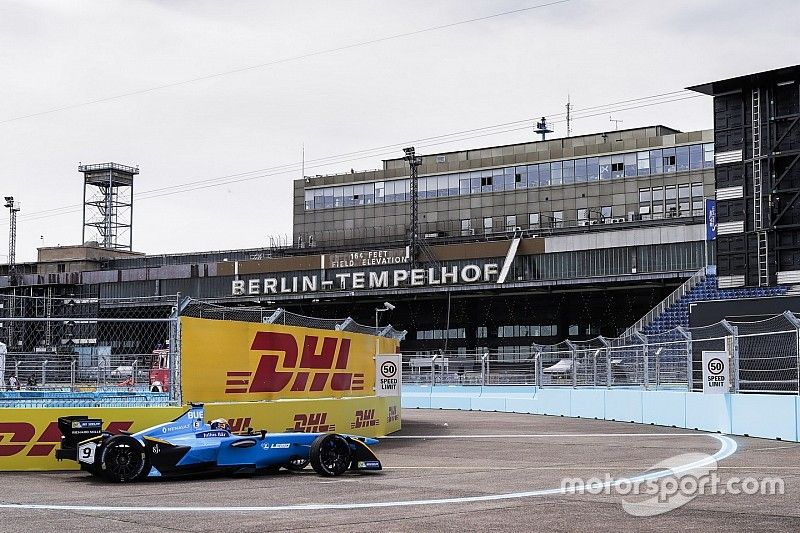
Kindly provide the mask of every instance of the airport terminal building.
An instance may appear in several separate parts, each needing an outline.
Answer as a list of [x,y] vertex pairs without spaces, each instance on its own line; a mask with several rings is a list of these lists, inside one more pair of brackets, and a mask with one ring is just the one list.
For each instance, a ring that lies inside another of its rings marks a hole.
[[388,300],[398,307],[387,319],[409,333],[404,349],[431,349],[447,339],[448,349],[498,348],[523,351],[530,343],[618,334],[705,263],[704,198],[714,196],[712,131],[679,132],[662,125],[537,142],[423,156],[419,172],[419,224],[422,248],[413,265],[407,238],[411,203],[408,165],[402,158],[384,161],[384,170],[297,179],[294,188],[294,245],[287,247],[207,253],[149,256],[91,245],[41,249],[38,263],[19,266],[16,285],[3,278],[4,291],[21,295],[92,298],[131,298],[180,294],[231,305],[280,307],[315,316],[352,316],[363,323],[372,323],[375,306]]
[[[318,317],[351,317],[364,324],[374,323],[377,307],[389,300],[396,308],[378,318],[408,332],[402,350],[493,351],[524,354],[531,345],[619,335],[701,268],[716,262],[714,198],[724,202],[719,221],[736,215],[719,196],[720,166],[730,175],[730,149],[720,157],[721,127],[717,119],[714,130],[683,132],[661,125],[445,153],[422,154],[415,161],[417,199],[408,157],[385,160],[380,170],[304,177],[293,182],[293,243],[256,249],[151,256],[91,243],[71,247],[41,248],[38,262],[18,265],[13,273],[0,265],[0,293],[17,298],[3,312],[22,314],[31,296],[87,302],[121,298],[118,311],[152,296],[149,306],[172,305],[175,293],[231,306],[266,306]],[[57,307],[35,304],[42,308],[25,313],[58,313]],[[759,285],[757,271],[738,285]],[[725,280],[732,288],[741,280],[726,270]],[[734,268],[728,247],[724,269]],[[763,285],[776,284],[774,270]],[[753,161],[746,155],[740,163],[744,168]]]

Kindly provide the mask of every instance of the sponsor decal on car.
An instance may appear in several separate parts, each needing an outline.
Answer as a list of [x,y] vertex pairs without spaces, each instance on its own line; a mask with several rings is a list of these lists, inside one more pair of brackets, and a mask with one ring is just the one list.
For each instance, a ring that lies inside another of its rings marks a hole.
[[183,424],[174,426],[163,426],[161,430],[163,434],[164,433],[168,433],[180,431],[189,429],[194,428],[192,424],[187,423]]
[[101,420],[79,420],[77,421],[73,421],[71,424],[72,429],[96,429],[101,427]]
[[213,430],[211,431],[206,431],[195,434],[196,438],[223,438],[230,437],[230,433],[228,431],[220,430]]

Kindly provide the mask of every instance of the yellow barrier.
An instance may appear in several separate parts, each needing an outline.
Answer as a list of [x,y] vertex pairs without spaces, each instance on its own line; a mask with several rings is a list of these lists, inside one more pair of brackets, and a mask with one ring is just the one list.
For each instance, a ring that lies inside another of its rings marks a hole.
[[[289,431],[349,433],[366,436],[381,436],[400,430],[400,396],[305,400],[285,400],[262,402],[205,404],[205,414],[208,419],[227,418],[235,430],[243,430],[248,427],[276,432]],[[186,410],[182,407],[99,408],[79,408],[40,408],[24,409],[10,408],[0,411],[3,420],[0,424],[0,471],[27,470],[66,470],[77,469],[76,463],[69,461],[56,462],[55,450],[60,440],[60,434],[56,422],[59,416],[84,415],[104,420],[104,429],[111,431],[137,431],[176,418]]]
[[399,341],[357,333],[268,324],[203,319],[181,317],[181,373],[183,398],[187,401],[203,402],[222,401],[244,401],[301,398],[374,396],[376,347],[381,353],[396,353]]

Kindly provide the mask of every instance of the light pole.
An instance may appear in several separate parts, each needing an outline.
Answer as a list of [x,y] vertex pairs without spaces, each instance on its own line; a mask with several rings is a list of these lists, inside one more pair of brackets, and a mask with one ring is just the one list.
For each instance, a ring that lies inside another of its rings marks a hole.
[[5,202],[4,207],[9,208],[9,250],[8,254],[9,272],[10,280],[12,285],[15,285],[15,269],[16,227],[16,218],[17,214],[20,210],[19,204],[15,204],[13,195],[4,197]]
[[378,356],[379,347],[378,340],[379,330],[378,332],[379,324],[379,313],[394,310],[395,306],[388,302],[384,302],[382,307],[375,308],[375,355]]

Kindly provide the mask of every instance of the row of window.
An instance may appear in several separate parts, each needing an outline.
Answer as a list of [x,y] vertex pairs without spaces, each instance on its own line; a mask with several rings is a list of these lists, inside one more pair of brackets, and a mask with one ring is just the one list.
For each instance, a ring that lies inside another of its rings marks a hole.
[[[667,217],[686,216],[699,216],[703,214],[703,184],[699,182],[674,186],[646,188],[639,189],[639,214],[641,219],[658,219]],[[528,229],[538,229],[544,227],[564,227],[564,211],[554,211],[546,214],[538,213],[528,213]],[[612,206],[602,206],[598,208],[583,208],[575,210],[576,216],[573,220],[580,222],[596,221],[604,222],[612,219]],[[513,231],[517,228],[522,228],[524,223],[517,215],[506,215],[505,220],[505,231]],[[483,233],[491,233],[495,230],[493,217],[483,217]],[[464,236],[473,230],[472,219],[461,219],[461,231]]]
[[451,339],[462,339],[466,338],[466,332],[465,328],[452,328],[450,329],[421,330],[416,332],[416,338],[419,340],[428,340]]
[[646,188],[639,188],[639,213],[643,219],[656,219],[666,217],[686,216],[699,211],[701,215],[703,211],[703,183],[698,183]]
[[[714,144],[709,143],[618,154],[609,156],[583,158],[544,163],[422,177],[418,179],[419,195],[421,199],[484,193],[556,185],[561,185],[696,170],[713,167]],[[305,189],[305,209],[310,210],[406,201],[410,199],[410,180],[406,179],[374,182],[310,189]]]
[[545,337],[556,336],[558,331],[557,325],[513,325],[509,326],[499,326],[497,329],[497,337],[501,338],[522,337],[526,337],[531,336],[536,337],[541,336]]
[[[558,335],[558,325],[508,325],[490,329],[485,326],[477,327],[476,338],[487,338],[490,334],[499,338],[536,337],[550,337]],[[452,328],[448,329],[421,330],[416,332],[416,340],[466,339],[466,328]],[[599,334],[599,328],[590,325],[583,327],[576,325],[569,325],[569,336]]]

